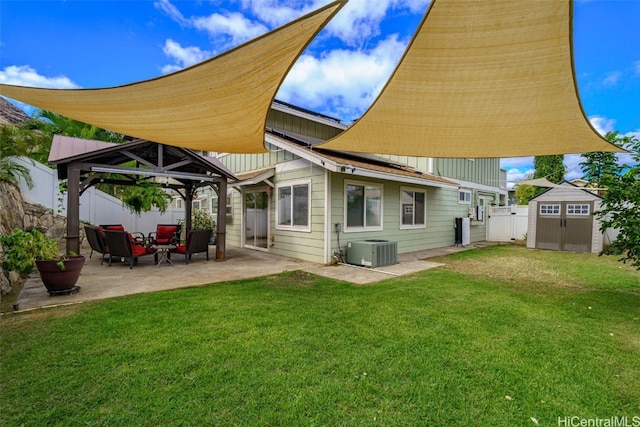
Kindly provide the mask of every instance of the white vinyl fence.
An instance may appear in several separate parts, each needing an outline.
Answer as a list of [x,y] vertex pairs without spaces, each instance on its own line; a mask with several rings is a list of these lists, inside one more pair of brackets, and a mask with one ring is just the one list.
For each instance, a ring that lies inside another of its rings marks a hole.
[[528,206],[513,205],[504,207],[493,206],[489,207],[487,227],[487,241],[498,242],[509,242],[517,240],[525,240],[527,232],[528,222]]
[[[184,209],[170,208],[162,215],[156,208],[137,216],[124,206],[120,200],[92,187],[84,192],[80,198],[80,220],[96,225],[103,224],[122,224],[129,231],[143,232],[146,236],[149,232],[156,231],[156,224],[175,224],[178,219],[184,219]],[[52,210],[61,216],[66,216],[67,201],[66,194],[61,194],[58,187],[57,171],[39,163],[26,158],[18,158],[18,162],[29,168],[35,186],[31,190],[22,180],[19,186],[23,197],[27,202],[41,205]]]

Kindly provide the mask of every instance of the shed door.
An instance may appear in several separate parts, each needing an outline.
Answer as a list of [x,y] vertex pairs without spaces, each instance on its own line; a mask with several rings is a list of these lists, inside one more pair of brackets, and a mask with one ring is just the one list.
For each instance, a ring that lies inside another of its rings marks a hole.
[[575,252],[591,252],[591,248],[593,224],[593,217],[592,212],[593,206],[593,202],[566,202],[564,205],[564,225],[563,250]]
[[542,249],[559,250],[578,252],[591,252],[593,218],[592,211],[594,202],[545,202],[539,204],[536,225],[536,248]]

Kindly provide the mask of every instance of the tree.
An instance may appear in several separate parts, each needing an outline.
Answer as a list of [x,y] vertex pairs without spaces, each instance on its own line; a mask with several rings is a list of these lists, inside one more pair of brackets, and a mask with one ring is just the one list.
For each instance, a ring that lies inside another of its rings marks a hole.
[[565,180],[566,168],[563,162],[564,155],[558,155],[536,156],[534,159],[534,164],[535,170],[533,178],[545,178],[551,182],[557,184],[559,184]]
[[[601,189],[603,179],[607,176],[614,176],[619,172],[619,168],[615,153],[611,152],[592,152],[588,153],[582,153],[581,156],[584,160],[580,164],[584,179],[591,185]],[[614,132],[608,132],[605,137],[608,141],[615,143],[618,137],[618,131]]]
[[515,197],[518,205],[528,205],[529,201],[537,194],[537,188],[531,185],[523,184],[516,184],[515,189]]
[[607,190],[603,197],[601,210],[594,214],[601,220],[601,230],[614,229],[618,230],[618,235],[609,247],[605,249],[604,253],[622,255],[621,261],[628,262],[640,270],[640,140],[633,136],[620,137],[616,131],[609,140],[628,150],[631,154],[634,164],[630,165],[623,165],[616,174],[603,176],[601,182]]
[[13,125],[0,126],[0,180],[6,181],[18,186],[21,177],[29,188],[33,188],[33,181],[28,168],[23,165],[16,162],[16,157],[29,157],[30,151],[27,142],[19,128]]
[[[32,119],[11,130],[2,133],[2,147],[10,147],[14,145],[22,150],[20,155],[27,156],[42,163],[47,163],[51,147],[53,136],[57,134],[74,137],[118,143],[126,142],[127,137],[123,135],[69,118],[50,111],[42,110],[37,113],[38,119]],[[101,190],[121,199],[132,211],[138,214],[142,211],[150,210],[153,205],[157,206],[161,212],[165,212],[169,203],[170,196],[157,185],[123,186],[101,184],[96,186]],[[0,164],[0,179],[10,180],[15,179],[14,175],[24,173],[20,169],[21,165],[5,164],[5,156],[3,152]]]

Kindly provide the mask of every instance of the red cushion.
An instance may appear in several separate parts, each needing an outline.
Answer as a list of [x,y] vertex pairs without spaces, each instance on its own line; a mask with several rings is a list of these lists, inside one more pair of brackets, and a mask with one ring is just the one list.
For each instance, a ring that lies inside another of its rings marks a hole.
[[183,254],[187,253],[186,252],[186,246],[184,245],[183,245],[176,246],[175,251],[175,252]]
[[178,229],[176,226],[166,226],[158,225],[157,228],[155,239],[156,244],[166,245],[171,243],[174,235]]
[[133,255],[134,257],[138,257],[143,256],[149,253],[146,247],[138,245],[133,245],[132,247]]
[[121,231],[125,231],[124,226],[120,225],[110,225],[112,226],[107,226],[106,229],[108,230]]

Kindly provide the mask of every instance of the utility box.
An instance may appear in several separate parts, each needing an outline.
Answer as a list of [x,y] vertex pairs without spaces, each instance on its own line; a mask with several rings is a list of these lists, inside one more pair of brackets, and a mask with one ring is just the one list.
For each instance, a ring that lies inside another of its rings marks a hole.
[[397,264],[397,242],[385,240],[372,239],[358,242],[347,242],[347,263],[350,264],[369,267],[378,267],[388,265]]
[[455,218],[455,222],[454,226],[455,230],[455,246],[468,246],[470,243],[470,220],[467,216],[462,218]]

